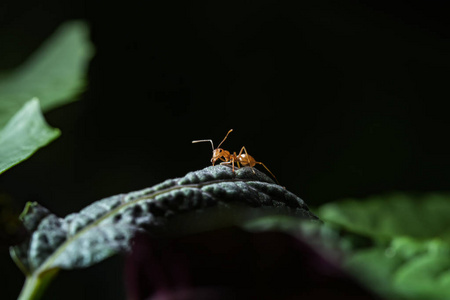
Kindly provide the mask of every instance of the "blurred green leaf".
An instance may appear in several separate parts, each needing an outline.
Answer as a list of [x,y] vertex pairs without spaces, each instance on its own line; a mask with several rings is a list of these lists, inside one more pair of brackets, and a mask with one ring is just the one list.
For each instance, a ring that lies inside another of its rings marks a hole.
[[39,101],[35,98],[26,103],[13,117],[0,132],[0,174],[11,167],[26,159],[36,151],[56,138],[60,135],[60,131],[49,126],[45,121],[39,107]]
[[419,239],[439,238],[450,241],[450,194],[431,194],[419,196],[408,195],[401,193],[393,193],[393,194],[381,196],[374,196],[364,200],[360,200],[350,199],[323,205],[317,212],[319,216],[322,220],[336,225],[346,230],[378,240],[388,240],[400,236],[407,236]]
[[448,244],[439,240],[419,241],[409,238],[394,238],[387,247],[376,247],[358,251],[349,257],[346,262],[346,265],[353,273],[370,287],[387,297],[397,299],[448,299],[450,292],[450,248]]
[[253,218],[244,223],[244,224],[241,226],[247,230],[259,232],[260,231],[278,231],[290,233],[299,233],[302,229],[303,219],[300,219],[293,216],[285,215],[270,215],[268,216],[264,216],[257,218]]
[[[331,224],[339,230],[362,236],[373,242],[362,247],[353,245],[352,250],[345,260],[345,266],[369,287],[390,299],[448,299],[450,295],[450,217],[450,194],[441,193],[418,195],[410,195],[403,193],[395,193],[387,195],[375,196],[362,200],[349,199],[324,205],[317,210],[319,217],[326,223]],[[341,239],[346,240],[345,236]]]
[[89,30],[87,24],[81,21],[71,21],[64,24],[29,57],[24,63],[14,70],[2,75],[0,82],[0,128],[30,99],[36,97],[40,99],[42,110],[46,111],[74,100],[77,93],[81,92],[85,85],[85,76],[89,61],[93,54],[93,47],[89,40]]

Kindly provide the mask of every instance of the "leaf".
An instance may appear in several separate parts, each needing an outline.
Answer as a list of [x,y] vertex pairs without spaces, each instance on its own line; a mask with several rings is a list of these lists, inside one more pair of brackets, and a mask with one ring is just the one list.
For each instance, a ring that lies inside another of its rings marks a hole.
[[400,236],[407,236],[419,239],[426,239],[439,237],[450,242],[450,194],[431,194],[420,196],[416,196],[398,193],[382,196],[374,196],[364,200],[358,200],[350,199],[323,205],[318,211],[318,215],[325,221],[341,227],[349,231],[379,240],[388,240]]
[[375,247],[358,251],[347,259],[346,265],[354,274],[369,286],[373,288],[386,297],[391,297],[405,299],[447,299],[450,294],[450,248],[448,244],[439,240],[419,241],[409,238],[394,238],[387,247]]
[[[439,193],[420,195],[410,195],[402,193],[395,193],[390,195],[380,196],[374,196],[364,200],[347,200],[326,204],[319,208],[318,214],[326,224],[331,224],[336,228],[349,234],[362,236],[371,241],[362,247],[353,243],[350,252],[345,261],[346,266],[369,287],[384,296],[396,299],[446,299],[450,293],[450,240],[450,194]],[[342,240],[349,240],[345,235]]]
[[36,96],[40,97],[43,110],[48,110],[73,100],[75,95],[81,91],[85,83],[84,79],[89,61],[93,53],[93,48],[88,39],[89,32],[86,23],[79,21],[72,21],[62,25],[53,36],[48,39],[24,64],[8,74],[2,74],[0,81],[0,174],[6,170],[29,157],[38,149],[46,145],[61,134],[59,130],[49,127],[44,120]]
[[88,38],[89,32],[87,25],[81,21],[72,21],[63,24],[31,57],[15,70],[6,74],[2,74],[0,82],[0,128],[30,99],[36,97],[40,99],[43,112],[74,100],[74,96],[82,91],[85,85],[85,76],[89,61],[93,54],[93,47]]
[[60,135],[60,131],[49,126],[45,121],[40,110],[38,99],[32,99],[23,106],[6,125],[0,132],[0,174],[11,167],[26,159],[41,147],[46,145]]
[[250,219],[266,215],[285,214],[304,219],[317,220],[302,200],[274,182],[268,177],[256,169],[254,174],[250,168],[242,168],[234,172],[228,166],[215,166],[192,172],[181,178],[171,179],[147,189],[105,198],[90,205],[79,212],[60,218],[51,213],[37,203],[28,204],[21,217],[25,226],[31,234],[29,240],[22,244],[11,248],[11,255],[22,270],[29,276],[36,276],[53,269],[68,269],[88,267],[118,252],[129,249],[130,240],[136,233],[145,231],[155,235],[178,235],[241,224]]

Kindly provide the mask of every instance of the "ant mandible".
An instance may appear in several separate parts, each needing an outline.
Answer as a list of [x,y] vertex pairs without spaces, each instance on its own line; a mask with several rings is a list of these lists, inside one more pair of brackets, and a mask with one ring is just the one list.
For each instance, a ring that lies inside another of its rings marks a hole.
[[228,151],[221,148],[220,147],[227,138],[229,134],[234,130],[230,129],[222,141],[216,149],[211,139],[199,140],[192,141],[192,143],[206,142],[210,142],[212,146],[213,154],[211,160],[213,167],[218,159],[219,160],[224,161],[220,164],[231,164],[234,173],[234,163],[236,163],[239,169],[241,165],[244,166],[249,166],[252,170],[254,174],[255,172],[252,168],[257,164],[261,165],[271,174],[278,184],[279,184],[278,180],[272,172],[261,162],[256,161],[253,157],[248,154],[244,145],[238,154],[235,152],[232,154]]

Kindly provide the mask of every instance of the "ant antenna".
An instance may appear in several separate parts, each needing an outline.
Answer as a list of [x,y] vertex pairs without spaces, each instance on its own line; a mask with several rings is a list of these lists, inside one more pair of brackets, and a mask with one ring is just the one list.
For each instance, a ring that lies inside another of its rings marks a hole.
[[[212,150],[214,151],[215,149],[213,143],[214,142],[210,139],[205,139],[203,140],[195,140],[191,142],[193,143],[206,142],[210,142],[212,146]],[[222,141],[217,148],[219,148],[223,142],[227,139],[228,135],[234,130],[232,129],[230,129],[223,140]]]
[[206,142],[210,142],[212,146],[212,150],[214,151],[215,149],[213,143],[214,142],[210,139],[206,139],[204,140],[195,140],[191,142],[193,143]]
[[227,139],[228,135],[234,130],[232,129],[230,129],[223,140],[222,141],[217,148],[219,148],[223,142]]

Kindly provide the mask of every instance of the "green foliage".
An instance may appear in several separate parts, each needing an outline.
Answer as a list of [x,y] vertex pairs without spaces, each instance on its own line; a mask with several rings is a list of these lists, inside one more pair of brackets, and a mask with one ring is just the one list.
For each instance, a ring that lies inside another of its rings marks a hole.
[[25,104],[21,110],[19,110],[0,132],[0,174],[6,170],[29,157],[39,148],[44,146],[59,136],[61,132],[57,129],[51,128],[45,121],[39,107],[39,102],[36,98]]
[[327,204],[321,207],[318,212],[322,219],[337,225],[352,232],[368,236],[375,239],[388,239],[400,236],[408,236],[420,239],[426,239],[436,237],[448,239],[450,235],[450,195],[434,194],[423,196],[415,196],[398,193],[394,194],[381,196],[374,196],[364,200],[348,200]]
[[0,174],[11,167],[26,159],[41,147],[46,145],[59,136],[60,132],[47,125],[40,110],[39,102],[35,97],[39,97],[41,108],[45,111],[75,100],[75,95],[81,92],[85,84],[85,76],[89,60],[93,53],[93,48],[88,39],[88,29],[86,24],[80,21],[64,23],[27,61],[14,70],[2,75],[0,81]]
[[363,278],[367,285],[385,296],[393,298],[410,299],[447,299],[450,294],[450,248],[448,244],[439,240],[419,241],[408,238],[395,238],[386,246],[381,246],[364,249],[357,251],[347,259],[346,266],[359,277]]
[[85,76],[89,61],[93,54],[93,47],[88,38],[89,32],[87,25],[81,21],[71,21],[64,24],[27,59],[22,65],[7,73],[2,75],[0,82],[0,127],[4,125],[26,102],[35,97],[39,98],[44,112],[74,100],[76,95],[82,91],[85,85]]
[[371,246],[361,247],[353,245],[353,249],[345,261],[345,266],[359,278],[369,287],[388,298],[399,299],[447,299],[450,295],[450,217],[450,195],[444,194],[433,194],[418,196],[397,193],[389,195],[372,197],[365,200],[358,200],[350,199],[325,205],[319,208],[318,215],[326,222],[348,233],[363,236],[371,240]]
[[[128,249],[132,236],[143,230],[165,235],[202,231],[214,228],[237,225],[253,231],[277,230],[303,236],[311,240],[311,244],[329,250],[335,248],[345,255],[344,266],[371,289],[388,298],[397,299],[450,299],[450,194],[411,195],[399,193],[381,196],[374,196],[364,200],[349,199],[324,205],[316,210],[323,222],[303,222],[303,220],[318,220],[301,199],[279,186],[258,170],[255,174],[245,167],[233,173],[227,166],[217,166],[190,173],[181,178],[171,179],[153,187],[139,191],[114,196],[97,201],[79,212],[61,219],[37,203],[29,203],[20,218],[31,235],[24,243],[11,248],[11,256],[27,277],[20,299],[37,299],[43,292],[45,287],[60,269],[84,268],[99,262],[116,253]],[[93,54],[93,48],[88,39],[89,32],[86,23],[74,21],[62,25],[24,64],[0,76],[0,173],[21,162],[59,136],[59,130],[51,127],[44,120],[40,106],[44,112],[74,100],[86,85],[85,79],[88,63]]]

